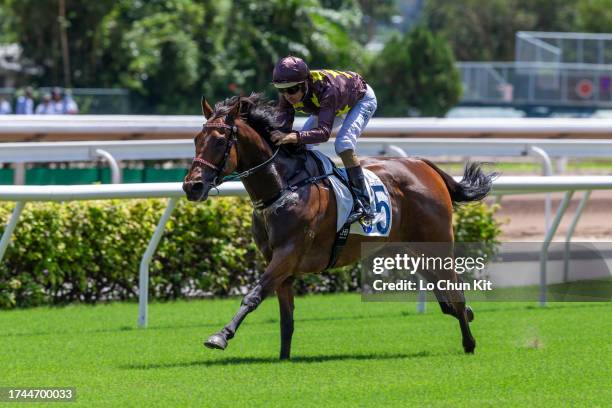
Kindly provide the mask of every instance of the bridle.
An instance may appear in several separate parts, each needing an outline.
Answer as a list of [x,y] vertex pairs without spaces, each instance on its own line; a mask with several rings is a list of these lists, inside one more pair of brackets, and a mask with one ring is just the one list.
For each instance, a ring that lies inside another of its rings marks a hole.
[[221,172],[225,167],[232,148],[237,142],[237,126],[224,123],[205,123],[203,125],[203,129],[222,129],[229,132],[228,140],[222,161],[218,166],[202,158],[194,157],[193,162],[210,168],[215,172],[215,176],[212,182],[212,187],[216,188],[224,182],[248,177],[273,161],[281,148],[277,148],[273,155],[268,159],[262,163],[251,168],[236,175],[220,178]]
[[[237,144],[237,137],[238,129],[234,124],[222,123],[203,124],[203,129],[221,129],[224,131],[229,131],[228,140],[223,158],[220,164],[216,165],[202,158],[194,157],[192,165],[195,163],[211,168],[216,173],[212,183],[209,183],[210,188],[216,188],[224,182],[233,180],[246,178],[265,167],[274,161],[280,150],[280,146],[276,148],[272,156],[263,162],[247,170],[232,176],[224,177],[220,177],[223,169],[224,169],[233,146]],[[254,207],[259,210],[266,208],[287,192],[294,192],[306,185],[315,183],[332,175],[332,173],[326,173],[321,175],[308,177],[301,180],[296,183],[282,187],[278,193],[273,197],[264,201],[253,201]]]

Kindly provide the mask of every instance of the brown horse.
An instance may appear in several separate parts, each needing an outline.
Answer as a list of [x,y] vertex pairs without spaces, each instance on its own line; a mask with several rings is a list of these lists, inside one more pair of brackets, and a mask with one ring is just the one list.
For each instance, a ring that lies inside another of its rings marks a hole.
[[[305,273],[319,273],[326,270],[336,235],[336,198],[326,179],[290,188],[289,179],[300,179],[317,174],[317,169],[307,162],[300,160],[291,148],[277,148],[270,140],[270,132],[279,126],[275,121],[276,109],[268,104],[259,94],[248,97],[234,97],[216,105],[214,112],[204,98],[202,102],[203,113],[207,121],[195,138],[196,155],[182,186],[190,201],[206,200],[210,189],[220,184],[225,176],[237,171],[254,205],[252,230],[256,243],[268,262],[268,266],[258,282],[243,299],[236,315],[224,328],[207,339],[204,344],[210,348],[225,349],[229,340],[233,338],[241,322],[268,296],[276,291],[280,307],[281,359],[289,359],[293,328],[294,297],[292,287],[293,279]],[[427,160],[408,158],[369,158],[363,161],[364,166],[378,175],[389,191],[392,208],[393,225],[388,237],[368,237],[351,234],[335,266],[349,265],[359,260],[361,242],[453,242],[452,216],[453,203],[481,200],[490,190],[492,176],[483,174],[478,165],[467,166],[463,179],[459,183]],[[469,323],[473,318],[473,312],[467,307],[462,293],[455,297],[436,292],[443,313],[451,315],[458,319],[462,335],[462,342],[465,352],[472,353],[475,348],[475,341],[470,331]],[[458,280],[452,269],[446,276],[426,272],[424,277],[433,282],[443,279]]]

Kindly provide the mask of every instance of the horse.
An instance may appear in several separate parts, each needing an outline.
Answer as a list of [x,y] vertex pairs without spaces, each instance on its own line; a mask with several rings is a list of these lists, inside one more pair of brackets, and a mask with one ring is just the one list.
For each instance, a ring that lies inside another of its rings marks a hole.
[[[274,146],[269,133],[280,126],[276,121],[278,111],[260,93],[249,96],[234,96],[216,104],[214,110],[202,97],[202,111],[206,121],[194,139],[195,156],[183,183],[183,188],[189,201],[202,201],[207,199],[210,191],[231,174],[237,172],[253,204],[252,231],[255,242],[267,262],[267,267],[256,284],[243,298],[237,312],[228,324],[205,340],[204,345],[209,348],[224,350],[247,315],[256,309],[265,298],[276,292],[280,310],[281,360],[290,358],[292,337],[294,330],[294,305],[293,280],[305,273],[319,273],[326,270],[336,235],[336,197],[325,178],[291,187],[288,180],[302,173],[316,174],[316,170],[299,158],[294,149]],[[494,175],[484,173],[478,163],[467,164],[462,180],[458,182],[427,159],[409,158],[375,157],[362,160],[362,166],[378,175],[389,191],[393,223],[388,237],[368,237],[350,234],[336,263],[336,267],[352,264],[359,260],[361,242],[453,242],[453,204],[481,200],[489,193]],[[476,345],[469,323],[474,319],[474,312],[466,305],[462,290],[452,296],[435,290],[442,312],[458,319],[462,337],[462,345],[465,353],[473,353]],[[423,272],[427,280],[436,282],[441,279],[457,282],[457,274],[452,270],[439,273]]]

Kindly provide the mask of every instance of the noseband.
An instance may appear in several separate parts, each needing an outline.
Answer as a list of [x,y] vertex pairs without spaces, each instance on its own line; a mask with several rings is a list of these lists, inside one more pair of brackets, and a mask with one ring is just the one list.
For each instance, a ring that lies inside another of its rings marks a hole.
[[217,187],[225,181],[228,181],[245,178],[272,162],[278,154],[280,148],[277,148],[273,155],[269,159],[258,165],[252,168],[242,172],[236,175],[219,180],[219,177],[227,162],[232,148],[237,142],[237,127],[234,125],[229,125],[225,123],[211,124],[205,123],[202,129],[218,129],[229,130],[229,138],[223,158],[220,164],[216,165],[202,158],[194,157],[193,162],[211,168],[216,173],[212,183],[213,187]]

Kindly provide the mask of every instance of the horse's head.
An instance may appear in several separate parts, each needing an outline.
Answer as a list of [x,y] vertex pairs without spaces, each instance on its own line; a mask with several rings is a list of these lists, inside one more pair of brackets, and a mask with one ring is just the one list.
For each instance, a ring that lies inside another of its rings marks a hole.
[[240,110],[240,99],[232,106],[226,114],[213,117],[213,110],[203,97],[202,102],[202,110],[207,121],[194,139],[195,147],[195,155],[192,165],[183,182],[183,189],[190,201],[202,201],[206,199],[211,188],[220,184],[225,176],[230,175],[237,167],[237,155],[236,146],[238,131],[235,122]]

